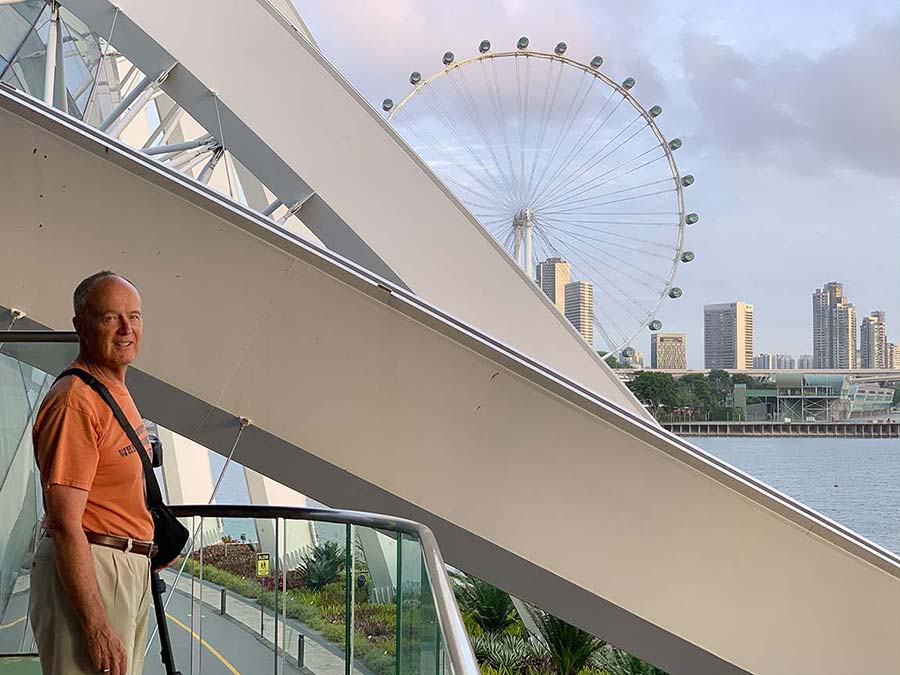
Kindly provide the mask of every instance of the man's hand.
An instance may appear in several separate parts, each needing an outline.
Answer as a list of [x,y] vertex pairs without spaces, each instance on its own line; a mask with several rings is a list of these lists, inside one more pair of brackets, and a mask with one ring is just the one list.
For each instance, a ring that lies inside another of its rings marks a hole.
[[121,641],[108,624],[102,629],[94,629],[86,632],[87,646],[92,664],[96,671],[104,675],[128,675],[127,655],[124,646]]

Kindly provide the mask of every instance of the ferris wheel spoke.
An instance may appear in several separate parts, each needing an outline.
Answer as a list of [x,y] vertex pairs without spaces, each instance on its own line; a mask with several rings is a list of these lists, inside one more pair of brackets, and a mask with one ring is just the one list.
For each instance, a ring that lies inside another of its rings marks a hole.
[[[496,198],[492,197],[488,194],[475,189],[469,185],[458,180],[444,175],[443,181],[453,186],[466,191],[477,198],[483,200],[492,207],[496,207],[500,211],[508,213],[512,212],[512,204],[504,200],[503,204],[498,205]],[[482,185],[486,190],[490,187]]]
[[[604,256],[618,262],[622,259],[600,248],[592,247],[593,252],[581,251],[580,255],[585,256],[635,282],[647,289],[655,293],[659,292],[659,287],[649,283],[645,280],[632,274],[631,271],[626,271],[607,261],[597,256]],[[634,263],[629,263],[629,269],[643,273],[647,278],[660,284],[665,284],[666,280]],[[553,238],[565,244],[558,236],[552,234],[549,228],[543,226],[544,234]]]
[[[459,186],[464,187],[474,194],[491,201],[493,199],[489,195],[493,194],[495,199],[498,195],[505,199],[507,194],[495,184],[490,184],[476,174],[453,153],[446,149],[444,145],[426,130],[413,126],[419,124],[407,119],[398,119],[397,123],[407,128],[426,145],[430,147],[474,181],[487,192],[482,193],[469,186],[448,176],[444,177],[445,182],[452,182]],[[485,174],[489,176],[489,172],[485,168]]]
[[[509,136],[506,123],[504,123],[505,115],[503,103],[503,93],[497,73],[495,60],[491,59],[492,80],[497,89],[495,113],[499,113],[497,119],[498,125],[502,132],[505,152],[512,182],[516,189],[515,199],[520,203],[522,200],[521,188],[515,173],[510,146]],[[484,61],[481,61],[482,71],[489,93],[493,101],[494,95],[494,88],[489,84]]]
[[[437,116],[441,117],[446,125],[455,135],[458,143],[481,169],[489,182],[493,183],[494,188],[486,188],[490,191],[496,190],[502,193],[506,190],[496,177],[489,171],[480,157],[476,154],[467,141],[466,136],[459,127],[453,115],[427,86],[422,88],[423,99]],[[477,181],[484,186],[484,181]]]
[[[579,186],[575,186],[557,196],[554,201],[546,206],[551,207],[562,206],[566,205],[566,200],[583,195],[603,186],[617,181],[642,169],[648,167],[666,157],[665,153],[644,162],[612,176],[601,180],[611,172],[619,169],[637,159],[636,157],[584,183]],[[641,154],[646,154],[659,147],[648,150]],[[672,180],[669,176],[664,179],[664,181]],[[541,208],[539,205],[534,208]]]
[[627,193],[665,183],[671,182],[671,178],[667,177],[615,190],[578,199],[572,199],[567,202],[558,204],[554,202],[546,206],[550,207],[589,202],[595,199],[601,199]]
[[[566,226],[588,231],[593,234],[604,234],[610,236],[648,245],[674,252],[675,248],[671,244],[659,242],[659,241],[628,235],[617,232],[595,228],[577,224],[573,224],[566,220],[550,218],[542,216],[540,222],[560,223],[552,226],[558,229],[565,230]],[[571,232],[572,235],[590,239],[589,235],[582,232],[581,233]],[[671,255],[666,258],[670,260],[675,256]]]
[[[590,76],[586,72],[582,72],[581,78],[564,117],[560,125],[560,133],[534,187],[534,194],[539,194],[544,180],[569,134],[578,115],[581,111],[594,85],[597,81],[597,78]],[[575,105],[586,78],[590,78],[590,83],[576,109]]]
[[542,200],[546,192],[558,184],[558,180],[563,173],[578,157],[582,151],[598,133],[602,130],[606,123],[625,101],[623,96],[592,132],[591,129],[596,123],[614,97],[616,90],[612,90],[601,108],[583,131],[568,154],[564,156],[562,161],[545,187],[543,191],[535,194],[534,198],[535,202]]
[[519,115],[518,123],[519,141],[519,169],[520,183],[524,190],[525,176],[525,153],[527,138],[528,104],[529,97],[530,63],[527,57],[525,57],[524,80],[524,86],[520,79],[520,73],[519,62],[521,57],[517,55],[514,58],[516,68],[517,94],[517,111]]
[[[676,192],[676,188],[661,190],[633,195],[621,198],[597,202],[593,204],[593,200],[603,198],[610,196],[610,194],[600,195],[573,201],[573,203],[584,203],[591,206],[601,206],[637,200],[655,196],[672,192]],[[620,193],[630,191],[626,190],[616,191]],[[664,179],[665,183],[671,179]]]
[[[616,146],[606,154],[596,159],[602,153],[623,134],[643,117],[639,115],[582,162],[577,169],[568,175],[561,178],[555,189],[550,191],[544,195],[543,201],[553,200],[558,193],[567,189],[575,181],[579,179],[594,167],[614,153],[643,130],[646,126],[640,127],[630,136]],[[541,200],[535,199],[536,207]]]
[[[503,182],[506,190],[510,195],[514,191],[511,177],[506,175],[499,162],[494,151],[492,142],[488,138],[486,128],[480,114],[468,83],[465,79],[465,74],[459,69],[448,73],[448,78],[453,86],[469,117],[479,134],[492,160],[498,176]],[[459,78],[464,86],[465,92],[456,81],[456,74],[459,74]]]
[[[559,257],[578,260],[621,294],[621,296],[617,296],[611,293],[605,293],[610,299],[626,313],[637,322],[643,323],[644,319],[639,314],[635,314],[633,310],[620,301],[620,297],[628,298],[634,303],[641,307],[630,295],[626,290],[622,288],[613,280],[581,256],[579,252],[569,246],[564,242],[544,233],[549,242],[551,247]],[[600,312],[606,315],[610,322],[611,326],[615,327],[622,337],[627,340],[625,332],[620,329],[610,313],[606,310],[602,303],[594,303],[594,315]],[[559,252],[563,249],[569,250],[569,255],[564,255]],[[560,248],[553,244],[554,239]]]
[[541,157],[544,141],[558,93],[564,65],[560,63],[556,79],[551,93],[551,84],[554,63],[552,60],[547,70],[547,76],[545,85],[536,147],[534,151],[529,177],[525,192],[529,197],[532,193],[532,186],[536,169]]
[[[635,320],[642,323],[650,314],[650,310],[646,308],[630,293],[616,282],[613,277],[606,274],[590,262],[591,258],[573,247],[566,242],[545,232],[544,234],[556,242],[561,248],[569,251],[569,258],[578,260],[621,294],[621,298],[628,301],[628,305],[624,302],[616,302],[619,306]],[[593,259],[599,263],[605,265],[601,260]],[[618,297],[610,294],[610,297]]]
[[669,255],[664,255],[658,252],[637,248],[615,241],[593,237],[586,236],[580,233],[571,231],[560,227],[554,229],[562,234],[576,239],[582,243],[589,245],[601,244],[605,247],[612,247],[655,258],[667,261],[672,261],[675,256]]

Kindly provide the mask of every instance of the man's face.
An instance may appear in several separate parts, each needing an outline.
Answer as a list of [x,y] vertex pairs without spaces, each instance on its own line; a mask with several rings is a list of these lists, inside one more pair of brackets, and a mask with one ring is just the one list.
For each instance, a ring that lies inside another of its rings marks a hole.
[[141,300],[137,290],[129,283],[118,277],[107,277],[96,282],[90,290],[83,315],[73,319],[76,331],[80,335],[84,355],[98,365],[114,368],[130,365],[138,355],[142,334]]

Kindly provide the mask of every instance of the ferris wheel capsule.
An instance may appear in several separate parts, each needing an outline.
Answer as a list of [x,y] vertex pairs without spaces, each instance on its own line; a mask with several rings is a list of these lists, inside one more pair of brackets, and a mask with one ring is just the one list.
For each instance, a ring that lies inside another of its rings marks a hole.
[[521,36],[517,42],[517,49],[524,50],[528,47],[529,43],[529,39],[525,36]]
[[413,71],[410,76],[409,81],[411,85],[417,85],[421,80],[421,73],[418,71]]
[[382,107],[385,112],[388,112],[393,108],[394,104],[393,100],[390,98],[385,98],[382,104]]
[[636,82],[634,78],[628,77],[623,81],[622,86],[625,90],[630,90],[635,86]]
[[555,54],[562,55],[566,52],[567,48],[567,44],[564,42],[559,42],[556,46],[554,50]]
[[452,51],[446,51],[442,58],[442,62],[446,65],[450,65],[454,60],[455,57]]
[[694,183],[695,181],[694,177],[689,174],[682,177],[681,181],[682,187],[688,187]]
[[593,57],[589,64],[592,69],[598,69],[602,66],[603,62],[603,58],[598,55]]
[[689,225],[693,225],[699,221],[699,217],[697,213],[690,213],[685,217],[685,222]]
[[479,53],[485,53],[491,50],[491,44],[489,40],[482,40],[479,45]]
[[672,287],[668,293],[668,297],[674,299],[680,298],[683,293],[682,289],[678,287]]
[[652,331],[659,331],[663,325],[661,321],[656,318],[648,323],[648,328]]
[[654,105],[654,106],[650,108],[648,112],[651,117],[655,118],[659,116],[662,112],[662,108],[658,105]]
[[689,263],[695,259],[695,254],[691,251],[684,251],[681,256],[681,261],[685,263]]
[[630,346],[629,346],[622,350],[622,355],[626,358],[630,358],[634,357],[635,353],[636,353],[634,348]]
[[668,143],[668,147],[673,151],[678,149],[682,146],[682,142],[680,138],[674,138]]

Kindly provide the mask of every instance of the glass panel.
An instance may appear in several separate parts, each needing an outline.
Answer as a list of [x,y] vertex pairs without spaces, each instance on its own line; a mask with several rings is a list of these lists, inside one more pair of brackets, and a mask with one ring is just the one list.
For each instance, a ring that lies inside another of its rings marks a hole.
[[48,29],[48,21],[43,21],[38,31],[32,30],[28,35],[15,58],[9,66],[3,76],[2,80],[16,87],[37,98],[43,97],[46,51],[45,47]]
[[397,675],[427,675],[438,672],[440,659],[439,632],[436,610],[419,540],[412,535],[401,534],[398,543],[398,586],[399,590],[397,602],[398,625],[397,638]]
[[353,587],[352,591],[353,661],[355,671],[372,673],[376,675],[396,675],[396,593],[397,551],[396,534],[370,528],[354,526],[355,544],[351,564]]
[[43,513],[39,480],[35,468],[30,429],[41,400],[52,382],[51,373],[57,372],[74,357],[76,346],[67,344],[0,344],[0,653],[33,653],[33,643],[27,615],[30,567],[40,519]]
[[46,2],[42,0],[28,0],[12,5],[0,6],[0,56],[5,61],[9,61],[30,29],[31,30],[42,11],[46,9]]
[[92,89],[100,58],[99,38],[83,23],[65,8],[61,8],[60,15],[63,28],[65,74],[69,100],[69,115],[82,117]]

